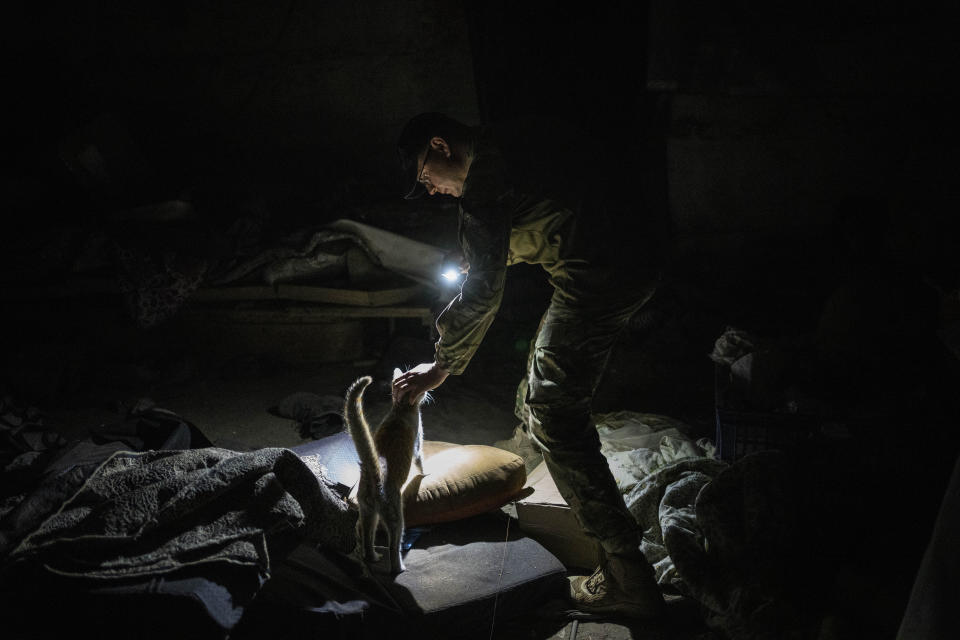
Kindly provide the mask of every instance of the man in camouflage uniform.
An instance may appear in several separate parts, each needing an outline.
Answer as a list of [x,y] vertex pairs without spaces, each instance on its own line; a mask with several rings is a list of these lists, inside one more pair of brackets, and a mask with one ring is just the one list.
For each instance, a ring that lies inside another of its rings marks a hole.
[[520,262],[541,264],[554,290],[531,349],[524,411],[530,436],[542,451],[552,477],[586,533],[599,540],[605,559],[593,575],[571,578],[570,597],[578,609],[644,617],[661,614],[664,602],[650,567],[639,550],[641,531],[625,504],[600,448],[600,439],[591,418],[591,402],[616,339],[631,317],[652,295],[658,278],[657,233],[643,232],[634,192],[638,176],[628,171],[622,157],[560,123],[537,120],[472,128],[441,114],[426,113],[409,120],[397,144],[410,198],[439,193],[459,198],[459,242],[469,270],[459,293],[439,316],[435,360],[415,367],[394,381],[394,396],[409,399],[464,371],[497,313],[502,298],[507,266]]

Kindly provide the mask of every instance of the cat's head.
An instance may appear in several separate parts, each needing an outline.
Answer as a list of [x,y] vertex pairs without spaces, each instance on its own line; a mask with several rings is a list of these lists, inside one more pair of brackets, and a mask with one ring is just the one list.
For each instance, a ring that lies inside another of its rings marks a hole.
[[[429,391],[426,391],[420,394],[413,406],[418,406],[423,404],[432,402],[433,398]],[[403,372],[398,368],[394,368],[393,372],[392,381],[395,381]]]

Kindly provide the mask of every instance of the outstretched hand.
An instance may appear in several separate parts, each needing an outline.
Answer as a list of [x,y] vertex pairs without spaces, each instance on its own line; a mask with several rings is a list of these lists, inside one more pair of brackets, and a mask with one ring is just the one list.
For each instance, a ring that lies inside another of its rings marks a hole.
[[405,401],[410,404],[414,404],[419,396],[425,392],[439,387],[446,379],[450,373],[433,362],[420,364],[394,379],[392,389],[393,400],[397,402]]

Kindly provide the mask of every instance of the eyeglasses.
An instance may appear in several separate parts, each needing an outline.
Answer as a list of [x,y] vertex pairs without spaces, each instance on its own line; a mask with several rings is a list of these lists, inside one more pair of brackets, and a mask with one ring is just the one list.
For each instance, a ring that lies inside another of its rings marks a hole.
[[428,145],[426,152],[417,177],[417,181],[422,184],[426,184],[423,179],[423,174],[428,157],[431,150],[431,147]]

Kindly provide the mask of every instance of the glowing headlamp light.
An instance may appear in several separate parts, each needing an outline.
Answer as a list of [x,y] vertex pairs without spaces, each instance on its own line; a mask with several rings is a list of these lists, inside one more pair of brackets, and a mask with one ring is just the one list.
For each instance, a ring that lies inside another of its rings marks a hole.
[[444,282],[448,284],[456,284],[460,282],[463,273],[461,269],[459,269],[457,265],[451,264],[446,264],[441,268],[440,275]]

